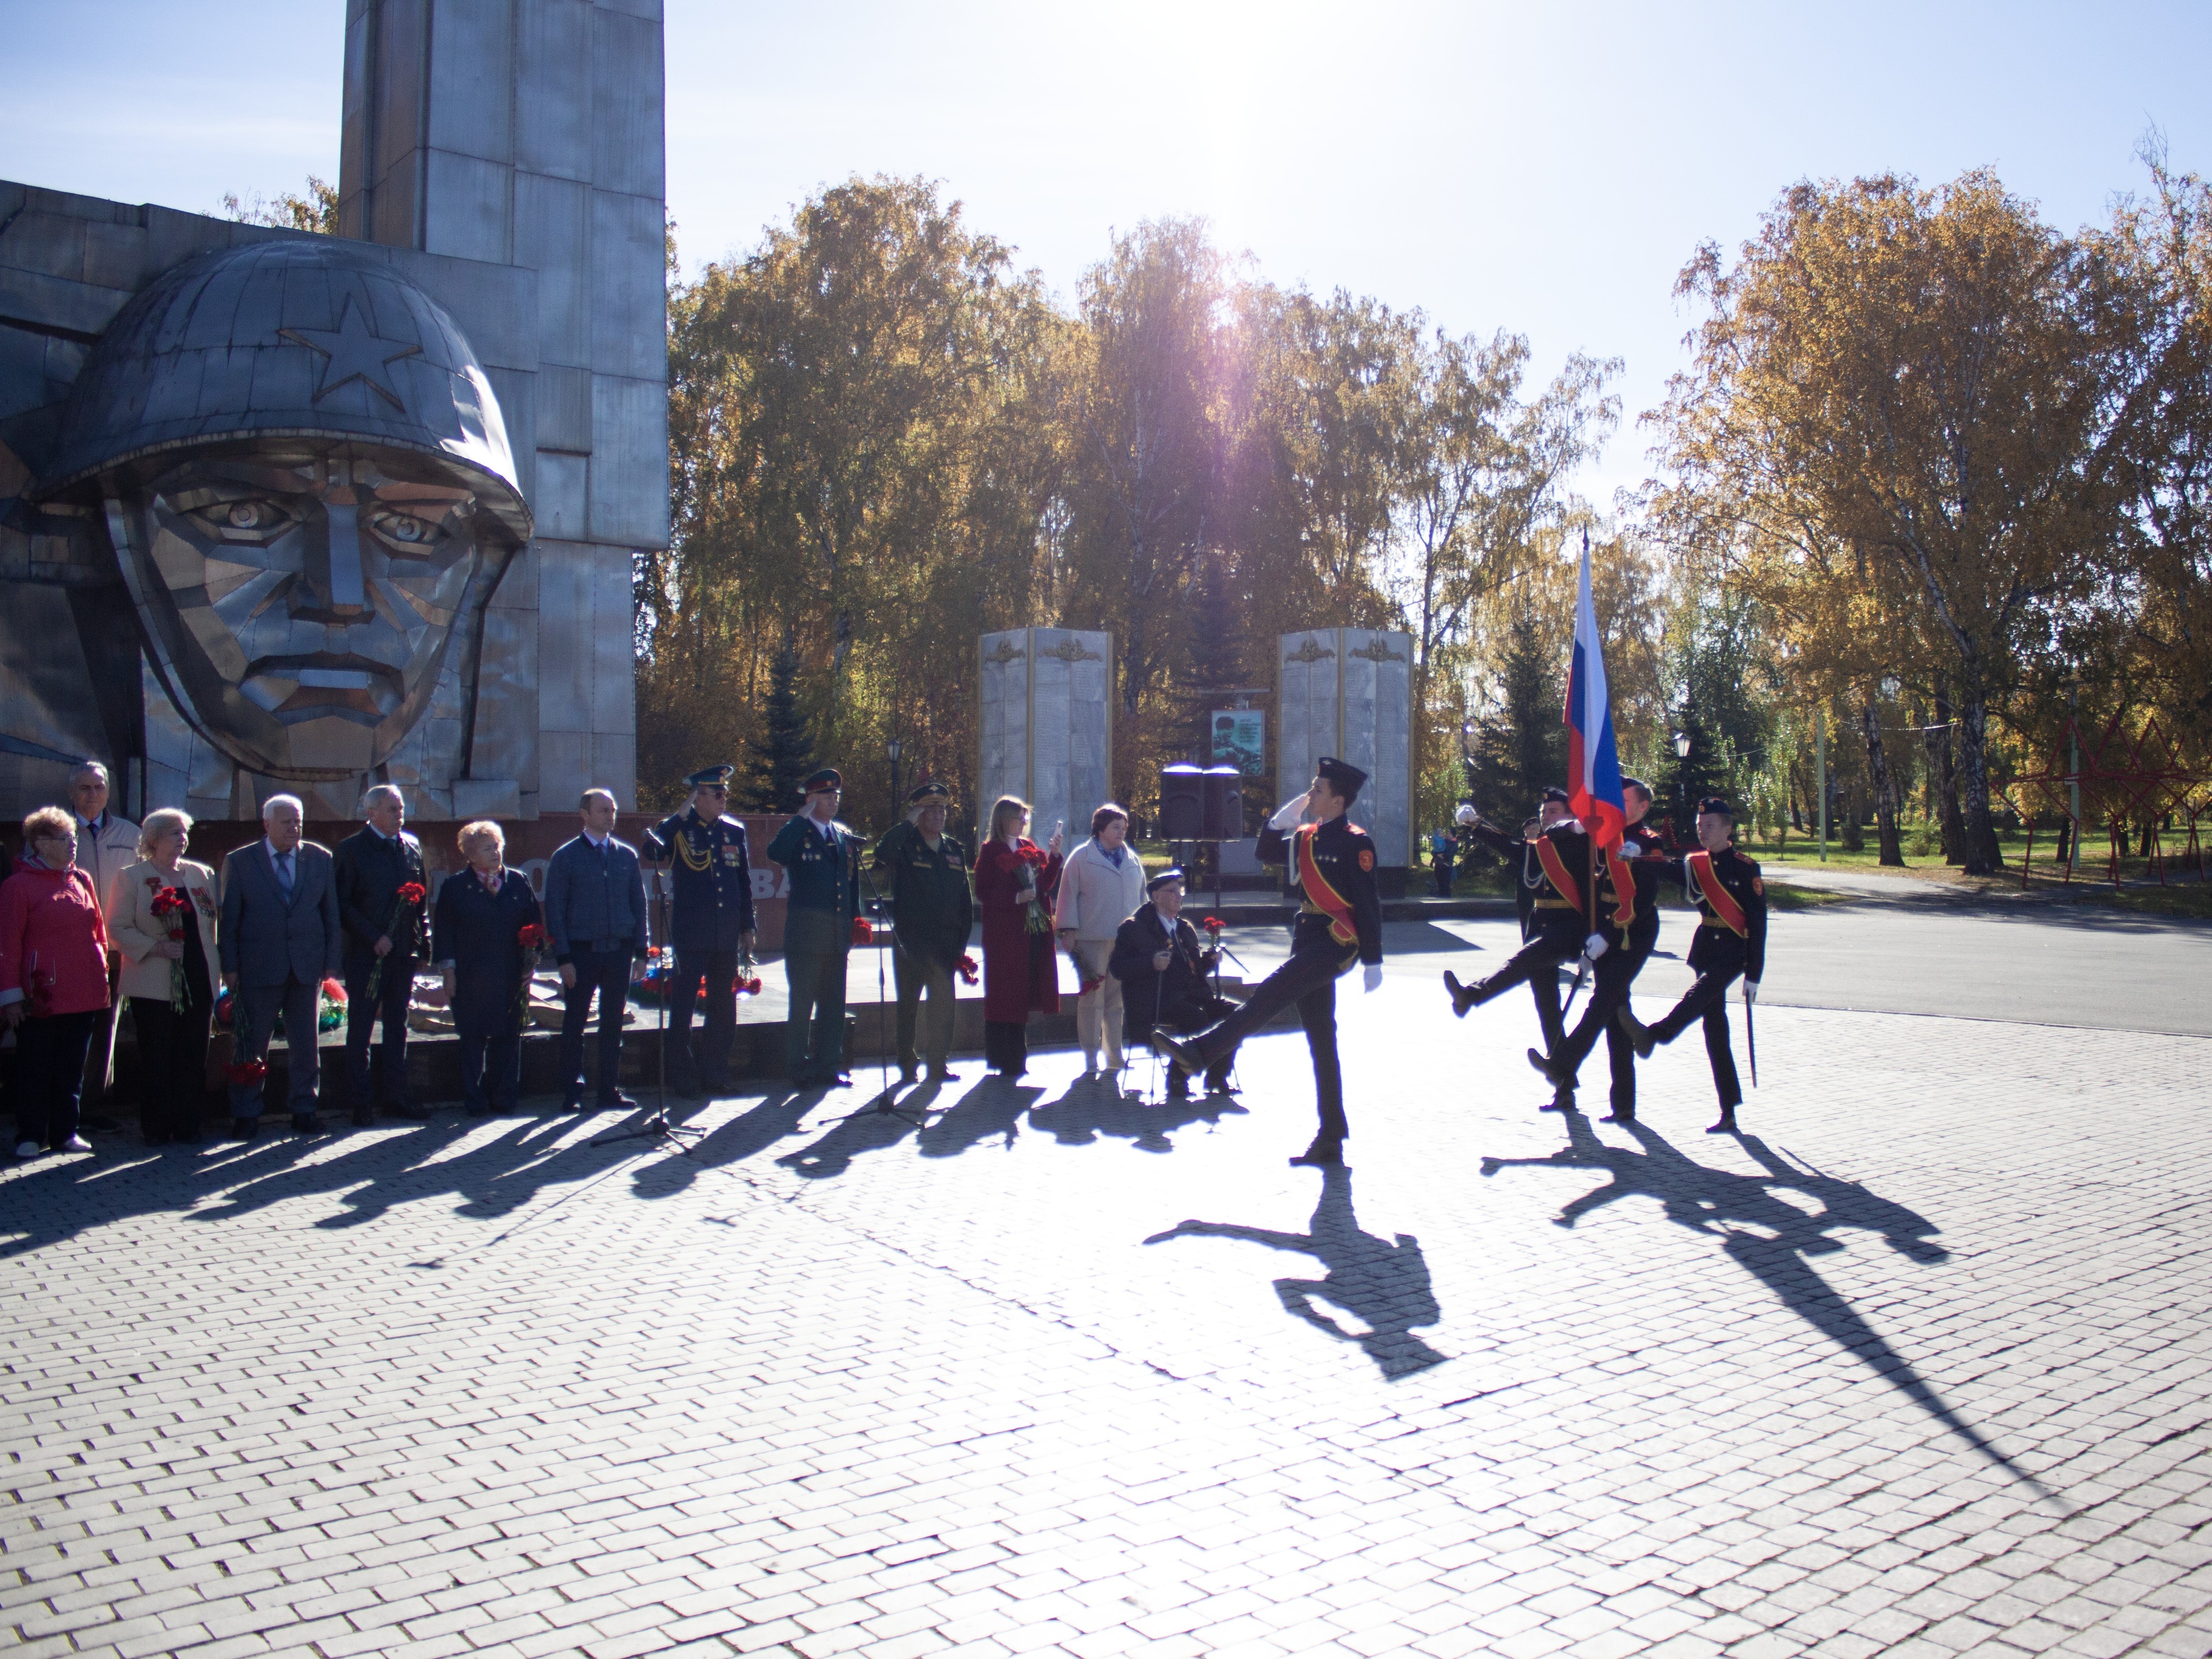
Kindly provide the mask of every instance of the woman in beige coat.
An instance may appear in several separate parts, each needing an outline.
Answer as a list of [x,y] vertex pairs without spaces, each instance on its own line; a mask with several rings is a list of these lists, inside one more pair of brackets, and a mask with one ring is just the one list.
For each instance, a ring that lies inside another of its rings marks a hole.
[[[141,1121],[147,1145],[198,1140],[211,1015],[216,998],[216,927],[220,904],[212,870],[184,858],[192,820],[180,810],[163,809],[147,815],[138,836],[138,860],[113,876],[104,902],[112,944],[121,954],[120,994],[130,998],[142,1076]],[[156,909],[161,893],[181,890],[190,911],[172,915]]]
[[1119,927],[1145,902],[1144,874],[1136,850],[1127,845],[1127,814],[1120,805],[1110,803],[1097,807],[1091,818],[1091,836],[1071,853],[1061,874],[1055,928],[1062,948],[1075,960],[1081,989],[1077,1006],[1078,1033],[1087,1074],[1099,1069],[1102,1048],[1105,1070],[1118,1071],[1124,1063],[1122,987],[1106,971]]

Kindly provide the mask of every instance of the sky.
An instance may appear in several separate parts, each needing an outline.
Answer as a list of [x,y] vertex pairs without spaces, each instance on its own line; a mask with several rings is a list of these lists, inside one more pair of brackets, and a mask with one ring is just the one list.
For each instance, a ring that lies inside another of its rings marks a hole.
[[[1985,166],[2063,228],[2106,218],[2117,195],[2144,187],[2136,146],[2155,127],[2178,169],[2212,172],[2212,5],[2186,4],[1449,4],[1124,0],[1110,4],[769,4],[753,0],[666,0],[668,193],[686,269],[745,248],[807,195],[856,173],[927,177],[1069,302],[1112,237],[1152,218],[1199,217],[1251,273],[1281,285],[1370,295],[1456,334],[1525,333],[1541,377],[1576,350],[1621,360],[1626,423],[1577,486],[1601,505],[1645,475],[1649,441],[1633,418],[1660,403],[1696,316],[1672,297],[1674,277],[1702,240],[1733,249],[1792,181],[1901,171],[1933,184]],[[276,193],[337,171],[342,0],[0,0],[12,76],[0,112],[0,176],[132,202],[215,211],[224,191]]]

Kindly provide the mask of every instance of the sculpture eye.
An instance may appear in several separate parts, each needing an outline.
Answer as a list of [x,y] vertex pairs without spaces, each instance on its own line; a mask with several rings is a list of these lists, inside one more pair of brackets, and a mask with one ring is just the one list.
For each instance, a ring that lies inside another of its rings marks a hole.
[[378,536],[396,551],[405,553],[428,553],[439,538],[440,526],[435,520],[395,510],[379,510],[370,519],[371,526]]
[[191,510],[187,516],[204,530],[226,540],[260,542],[291,527],[296,521],[295,515],[283,506],[270,499],[249,497],[227,501],[216,501]]

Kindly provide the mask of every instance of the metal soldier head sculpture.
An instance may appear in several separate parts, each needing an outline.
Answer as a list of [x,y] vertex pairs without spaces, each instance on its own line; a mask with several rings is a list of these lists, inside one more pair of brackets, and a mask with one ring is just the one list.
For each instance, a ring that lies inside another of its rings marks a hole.
[[457,685],[454,757],[465,749],[483,610],[501,574],[533,530],[501,413],[483,367],[448,314],[370,251],[331,240],[286,239],[222,251],[179,264],[135,299],[94,348],[73,389],[43,495],[98,503],[156,673],[185,720],[220,752],[255,774],[299,781],[351,778],[381,764],[426,714],[442,678]]

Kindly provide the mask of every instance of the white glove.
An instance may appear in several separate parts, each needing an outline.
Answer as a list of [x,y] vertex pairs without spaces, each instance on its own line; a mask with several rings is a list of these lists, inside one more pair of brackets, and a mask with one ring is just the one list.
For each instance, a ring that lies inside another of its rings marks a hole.
[[1278,831],[1285,831],[1297,825],[1304,816],[1310,798],[1310,792],[1305,792],[1285,802],[1269,820],[1269,827]]
[[1743,985],[1744,1000],[1747,1005],[1753,1005],[1756,1003],[1759,987],[1757,982],[1746,981]]
[[1587,936],[1583,953],[1589,962],[1595,963],[1605,954],[1608,947],[1608,943],[1602,934],[1595,932]]
[[1382,981],[1382,969],[1379,963],[1365,965],[1363,969],[1363,992],[1370,994],[1379,988]]
[[1471,826],[1476,823],[1478,813],[1473,804],[1464,804],[1459,807],[1455,816],[1455,823],[1462,827]]

